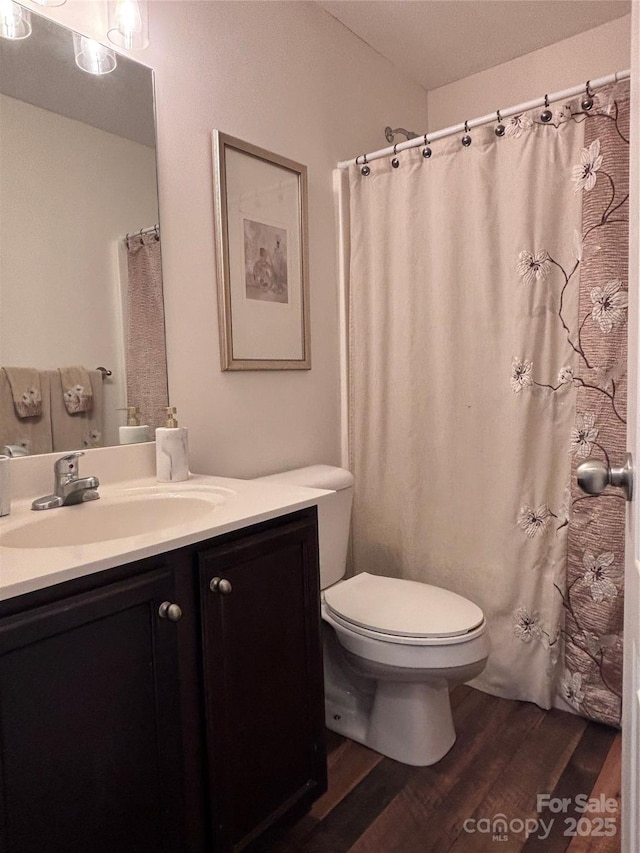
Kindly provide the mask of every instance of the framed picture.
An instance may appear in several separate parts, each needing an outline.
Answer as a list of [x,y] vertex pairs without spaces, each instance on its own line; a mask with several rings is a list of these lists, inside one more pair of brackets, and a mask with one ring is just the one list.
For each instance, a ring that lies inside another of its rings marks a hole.
[[213,134],[213,152],[215,179],[215,219],[217,243],[218,304],[222,370],[310,369],[307,209],[307,168],[302,165],[215,130]]

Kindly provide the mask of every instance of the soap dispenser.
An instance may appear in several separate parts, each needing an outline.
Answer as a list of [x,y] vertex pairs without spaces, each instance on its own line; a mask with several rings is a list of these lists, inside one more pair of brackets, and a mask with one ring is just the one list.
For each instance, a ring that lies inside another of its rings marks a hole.
[[141,425],[140,422],[139,406],[130,406],[126,408],[127,414],[127,426],[119,426],[119,441],[121,445],[150,441],[149,425]]
[[164,407],[168,417],[165,426],[156,429],[156,470],[158,482],[174,482],[183,481],[189,479],[188,460],[188,433],[186,428],[178,426],[178,422],[176,418],[176,407]]

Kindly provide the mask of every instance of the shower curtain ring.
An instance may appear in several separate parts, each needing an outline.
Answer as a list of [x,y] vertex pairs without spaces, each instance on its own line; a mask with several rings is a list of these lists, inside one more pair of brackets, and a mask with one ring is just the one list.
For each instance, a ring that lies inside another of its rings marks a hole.
[[424,138],[424,147],[422,152],[423,158],[427,159],[431,157],[432,151],[430,147],[429,148],[429,143],[427,135],[425,133]]
[[472,139],[469,133],[468,121],[465,119],[464,125],[465,135],[462,137],[461,142],[464,147],[469,147],[472,143]]
[[[368,167],[368,162],[367,158],[366,153],[362,155],[363,159],[363,164],[364,164],[361,169],[361,173],[364,177],[369,176],[371,171],[369,165]],[[357,159],[356,157],[356,161],[357,163]]]
[[549,109],[549,101],[548,96],[549,95],[545,94],[544,99],[545,106],[545,110],[541,113],[540,118],[543,123],[548,123],[552,120],[553,116],[552,112]]
[[394,144],[393,148],[393,152],[394,156],[391,162],[393,168],[398,168],[400,164],[398,159],[396,155],[397,144]]
[[583,111],[587,111],[591,110],[594,104],[593,97],[595,93],[591,90],[590,85],[590,81],[587,81],[585,89],[586,94],[581,103],[581,107]]
[[499,137],[503,137],[505,133],[505,127],[502,122],[502,118],[500,114],[500,110],[496,110],[498,123],[494,131],[495,135]]

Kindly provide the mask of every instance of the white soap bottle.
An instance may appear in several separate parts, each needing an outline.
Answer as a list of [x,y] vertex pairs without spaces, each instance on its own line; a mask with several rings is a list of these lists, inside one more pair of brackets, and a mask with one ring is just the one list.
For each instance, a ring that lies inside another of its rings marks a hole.
[[166,426],[157,428],[155,433],[156,439],[156,470],[158,482],[177,482],[189,479],[188,460],[188,432],[186,428],[178,426],[175,407],[164,407],[167,414]]
[[130,406],[126,408],[127,414],[127,426],[119,426],[119,441],[121,445],[137,443],[150,441],[150,434],[148,425],[140,425],[139,407],[135,406]]

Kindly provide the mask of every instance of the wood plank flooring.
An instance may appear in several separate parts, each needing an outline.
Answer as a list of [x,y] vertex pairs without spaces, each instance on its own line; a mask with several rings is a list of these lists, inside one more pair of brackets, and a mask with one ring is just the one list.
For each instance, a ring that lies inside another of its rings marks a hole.
[[[329,789],[308,814],[269,842],[268,850],[277,853],[461,853],[500,851],[506,853],[620,853],[620,732],[558,710],[545,711],[529,703],[502,700],[461,685],[451,693],[457,740],[452,750],[436,766],[423,768],[409,767],[382,756],[354,742],[328,732]],[[564,799],[567,810],[553,812],[547,807],[537,810],[537,794],[548,794],[556,810]],[[581,813],[579,793],[588,798],[592,810]],[[492,823],[500,814],[504,823]],[[599,809],[603,802],[609,811]]]

